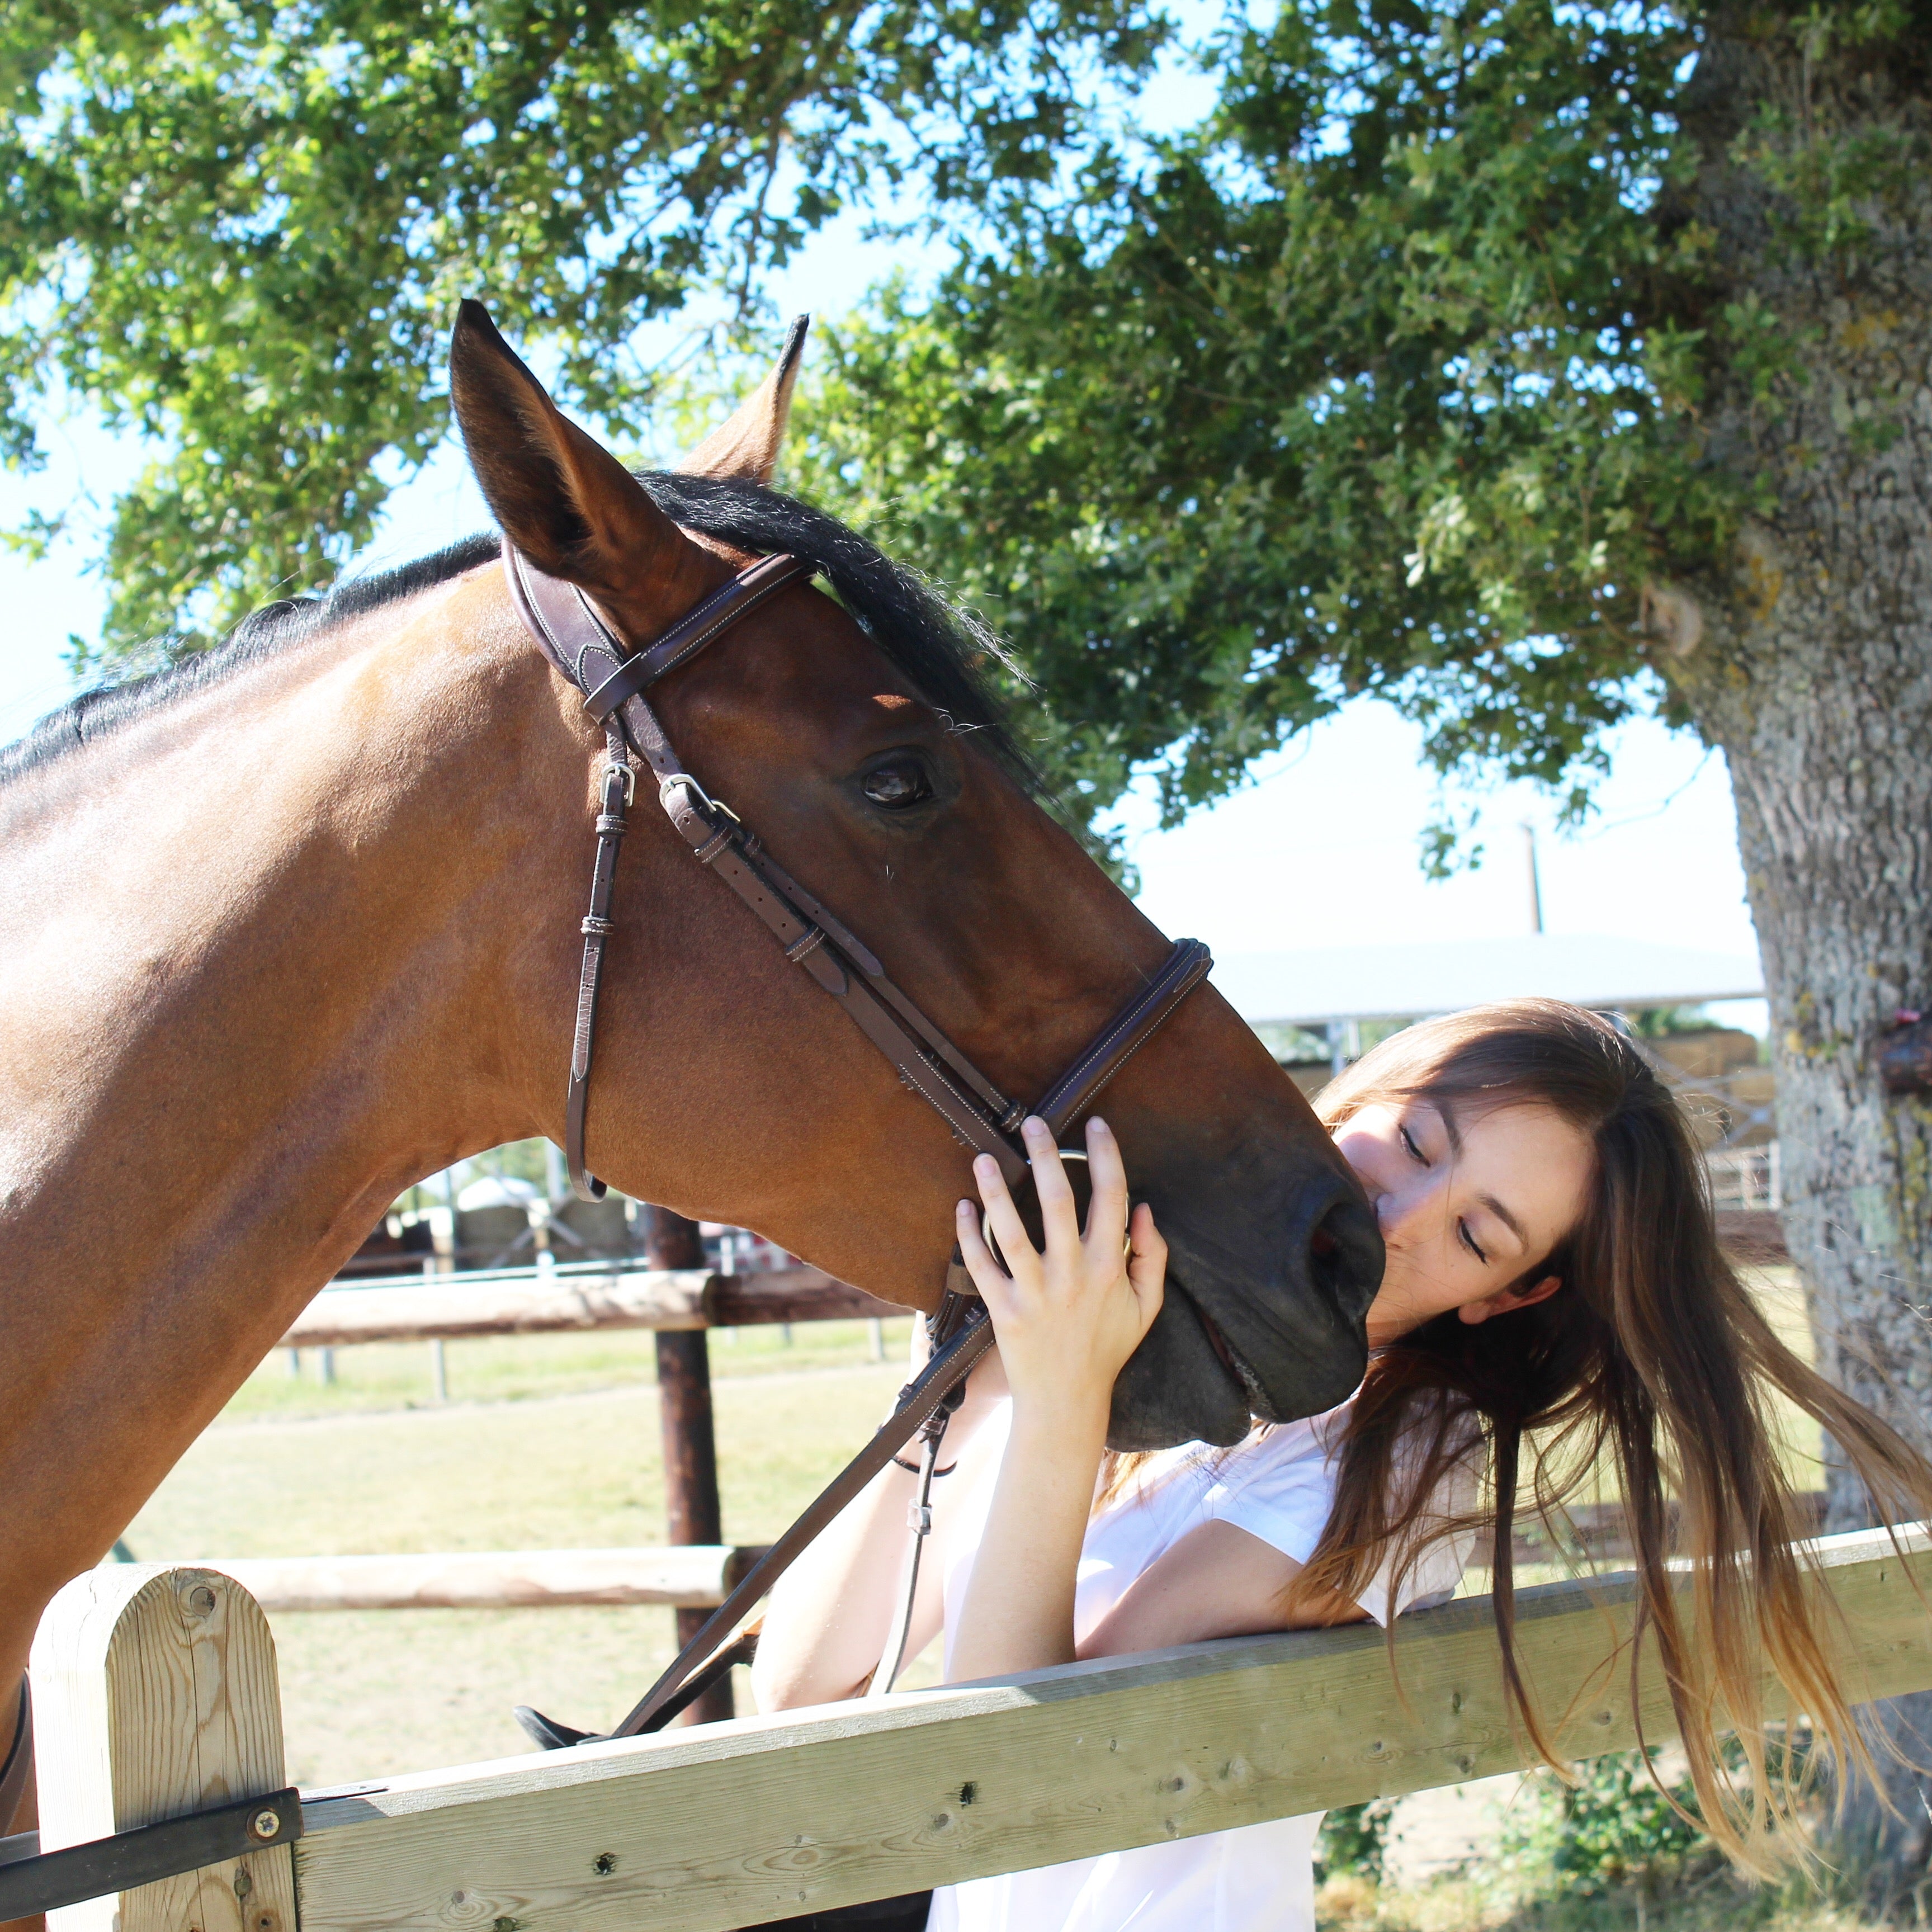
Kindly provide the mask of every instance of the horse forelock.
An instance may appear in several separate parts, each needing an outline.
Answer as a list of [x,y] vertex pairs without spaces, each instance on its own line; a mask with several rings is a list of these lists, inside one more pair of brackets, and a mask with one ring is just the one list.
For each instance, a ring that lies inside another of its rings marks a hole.
[[1013,736],[990,677],[1001,670],[1017,686],[1028,682],[997,635],[978,614],[952,602],[919,572],[888,557],[871,541],[823,510],[752,482],[669,472],[638,471],[637,478],[668,516],[688,530],[753,554],[790,553],[815,564],[844,608],[891,663],[962,733],[968,733],[1030,792],[1040,789],[1040,776]]
[[[748,482],[646,470],[638,479],[666,513],[683,527],[754,554],[786,551],[814,563],[849,613],[886,657],[932,704],[1029,790],[1039,790],[1040,778],[1010,731],[988,675],[1001,670],[1018,685],[1027,682],[994,632],[976,614],[954,604],[915,570],[893,561],[850,526],[803,502]],[[408,600],[487,562],[497,554],[500,538],[490,532],[464,538],[434,554],[388,570],[346,578],[323,593],[280,599],[254,610],[219,645],[167,666],[85,691],[39,720],[22,738],[0,748],[0,788],[67,758],[171,703],[203,691],[266,658],[316,638],[346,621]]]

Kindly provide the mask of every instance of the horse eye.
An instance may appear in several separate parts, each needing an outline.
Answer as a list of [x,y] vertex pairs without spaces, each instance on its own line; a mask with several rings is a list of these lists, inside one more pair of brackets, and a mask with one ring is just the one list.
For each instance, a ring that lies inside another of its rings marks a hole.
[[924,801],[934,795],[932,782],[922,762],[914,758],[904,758],[880,764],[866,773],[860,786],[868,801],[887,810],[904,810]]

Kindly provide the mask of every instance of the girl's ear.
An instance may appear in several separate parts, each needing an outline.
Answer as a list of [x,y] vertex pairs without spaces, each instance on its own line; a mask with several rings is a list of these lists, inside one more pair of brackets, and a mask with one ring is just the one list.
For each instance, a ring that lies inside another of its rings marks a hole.
[[1476,1326],[1491,1317],[1529,1307],[1550,1298],[1562,1286],[1561,1277],[1553,1274],[1544,1276],[1528,1286],[1504,1288],[1484,1299],[1462,1305],[1457,1312],[1462,1322]]

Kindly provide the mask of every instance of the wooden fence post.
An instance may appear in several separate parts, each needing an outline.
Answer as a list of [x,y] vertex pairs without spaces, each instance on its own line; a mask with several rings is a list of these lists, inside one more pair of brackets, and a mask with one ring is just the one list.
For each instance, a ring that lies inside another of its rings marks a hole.
[[[672,1545],[716,1544],[723,1542],[706,1330],[658,1330],[656,1346],[667,1499],[668,1540]],[[700,1233],[696,1222],[656,1205],[650,1207],[646,1253],[649,1267],[659,1270],[694,1270],[704,1266]],[[735,1714],[732,1687],[729,1674],[697,1700],[677,1723],[702,1724],[730,1719]],[[710,1613],[703,1609],[680,1609],[675,1612],[680,1647],[694,1636]]]
[[[279,1791],[286,1786],[278,1682],[273,1642],[262,1611],[244,1589],[216,1570],[155,1564],[112,1564],[82,1574],[57,1594],[41,1621],[32,1654],[41,1847],[50,1851],[229,1801]],[[49,1932],[297,1932],[291,1847],[278,1845],[175,1878],[62,1909],[49,1915]]]

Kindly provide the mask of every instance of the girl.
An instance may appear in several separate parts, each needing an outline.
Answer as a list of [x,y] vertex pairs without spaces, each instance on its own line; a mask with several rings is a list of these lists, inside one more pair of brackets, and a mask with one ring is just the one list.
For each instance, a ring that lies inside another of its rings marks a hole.
[[[1858,1472],[1886,1522],[1932,1513],[1932,1471],[1901,1438],[1809,1370],[1779,1342],[1716,1245],[1701,1156],[1676,1104],[1631,1041],[1599,1016],[1555,1002],[1523,1000],[1417,1025],[1387,1040],[1324,1090],[1318,1110],[1378,1213],[1388,1266],[1368,1316],[1369,1372],[1348,1403],[1310,1421],[1258,1428],[1238,1446],[1115,1458],[1103,1448],[1110,1388],[1160,1307],[1166,1252],[1146,1205],[1128,1212],[1125,1174],[1103,1122],[1088,1126],[1093,1196],[1084,1232],[1052,1138],[1038,1120],[1025,1124],[1046,1240],[1036,1253],[992,1162],[975,1174],[1004,1267],[982,1240],[978,1207],[959,1204],[958,1240],[998,1337],[947,1438],[958,1458],[934,1509],[938,1558],[922,1580],[908,1654],[944,1626],[946,1676],[956,1682],[1235,1634],[1393,1616],[1451,1592],[1478,1533],[1488,1539],[1504,1678],[1532,1741],[1550,1748],[1515,1670],[1510,1538],[1528,1436],[1531,1496],[1546,1518],[1607,1461],[1622,1490],[1650,1637],[1660,1650],[1707,1829],[1741,1863],[1760,1870],[1796,1846],[1789,1788],[1767,1772],[1758,1660],[1768,1660],[1822,1744],[1853,1765],[1866,1761],[1791,1544],[1804,1533],[1769,1413],[1775,1391],[1824,1428]],[[934,1895],[932,1932],[1255,1932],[1312,1928],[1312,1817],[1276,1822],[956,1886]],[[851,1697],[867,1688],[894,1611],[912,1477],[889,1468],[773,1593],[754,1675],[764,1709]],[[1689,1558],[1694,1580],[1687,1619],[1666,1575],[1672,1555]],[[1736,1730],[1745,1773],[1728,1778],[1717,1753],[1720,1730]]]

